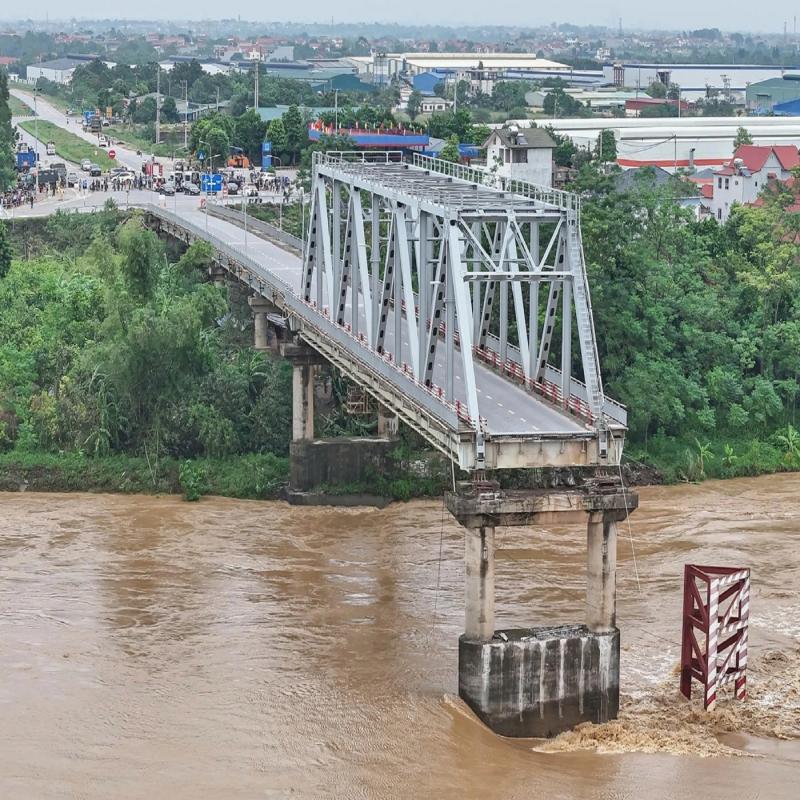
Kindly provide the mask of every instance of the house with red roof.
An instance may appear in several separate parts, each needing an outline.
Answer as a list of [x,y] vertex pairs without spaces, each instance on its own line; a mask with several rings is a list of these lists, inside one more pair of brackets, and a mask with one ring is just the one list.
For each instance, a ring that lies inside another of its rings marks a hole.
[[792,145],[740,145],[735,152],[733,158],[720,169],[714,172],[712,207],[713,216],[720,222],[726,222],[735,203],[743,205],[753,203],[770,180],[785,181],[790,178],[792,169],[800,165],[800,156],[796,147]]

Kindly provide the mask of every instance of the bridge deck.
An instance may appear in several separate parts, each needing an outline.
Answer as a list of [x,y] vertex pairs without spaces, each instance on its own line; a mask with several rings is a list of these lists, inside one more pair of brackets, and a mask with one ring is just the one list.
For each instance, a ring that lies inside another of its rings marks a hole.
[[[518,385],[509,381],[490,369],[478,363],[476,367],[476,379],[481,415],[485,420],[487,435],[519,437],[541,434],[549,435],[586,433],[588,429],[578,420],[547,404]],[[197,209],[181,209],[178,214],[188,222],[207,230],[209,234],[229,246],[247,255],[267,272],[288,285],[299,298],[302,270],[301,257],[248,231],[246,248],[244,230],[235,224],[210,216]],[[461,363],[456,361],[454,396],[461,404],[466,400],[461,372]],[[434,384],[443,385],[445,372],[444,355],[439,353],[434,370]],[[387,338],[392,336],[393,327],[391,323],[387,327]]]

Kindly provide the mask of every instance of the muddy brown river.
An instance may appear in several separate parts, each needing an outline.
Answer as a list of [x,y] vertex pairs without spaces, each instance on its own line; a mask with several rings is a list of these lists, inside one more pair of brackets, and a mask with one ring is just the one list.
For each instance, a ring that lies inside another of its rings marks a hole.
[[[641,507],[620,530],[618,619],[622,632],[622,710],[617,723],[584,727],[551,742],[500,739],[483,727],[457,697],[457,639],[463,624],[463,536],[438,501],[394,505],[384,510],[298,509],[286,505],[211,498],[192,505],[174,497],[0,493],[0,797],[4,800],[90,799],[411,798],[717,798],[798,798],[800,781],[800,475],[641,490]],[[728,691],[710,716],[677,695],[682,569],[686,562],[750,566],[752,570],[749,700],[736,704]],[[585,530],[498,529],[497,626],[582,621]]]

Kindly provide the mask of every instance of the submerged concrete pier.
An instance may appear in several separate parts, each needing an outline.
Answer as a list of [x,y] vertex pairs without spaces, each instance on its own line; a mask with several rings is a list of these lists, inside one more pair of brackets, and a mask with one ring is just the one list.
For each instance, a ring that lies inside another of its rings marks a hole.
[[[639,499],[614,480],[589,481],[579,489],[559,491],[546,490],[502,491],[496,483],[462,483],[446,499],[449,510],[465,529],[465,629],[459,641],[459,694],[485,724],[499,734],[512,737],[551,737],[582,722],[604,722],[617,717],[619,705],[619,667],[620,635],[615,623],[616,524],[636,508]],[[562,523],[575,522],[587,524],[586,623],[524,627],[495,631],[495,526],[543,525],[555,521]]]

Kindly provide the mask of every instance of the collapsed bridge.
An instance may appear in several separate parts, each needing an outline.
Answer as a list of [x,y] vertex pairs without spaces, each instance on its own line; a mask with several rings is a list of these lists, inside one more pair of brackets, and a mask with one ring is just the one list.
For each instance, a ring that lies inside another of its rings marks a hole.
[[[627,418],[625,408],[604,394],[580,229],[580,199],[573,194],[499,177],[489,172],[414,154],[410,162],[399,153],[315,153],[307,237],[302,241],[275,231],[277,243],[248,232],[246,211],[145,209],[159,229],[185,242],[203,240],[212,244],[217,271],[251,288],[257,345],[265,346],[269,325],[281,330],[281,353],[293,361],[293,436],[299,442],[314,442],[314,364],[329,361],[379,402],[383,414],[396,416],[474,478],[448,496],[448,507],[466,530],[466,623],[459,654],[459,692],[487,724],[506,735],[551,735],[584,720],[601,721],[616,716],[619,688],[619,632],[615,624],[616,523],[636,507],[636,496],[625,491],[618,476]],[[496,526],[541,524],[553,521],[587,521],[588,571],[585,625],[502,631],[494,630],[494,531]],[[595,467],[599,476],[576,489],[509,493],[485,479],[486,471],[531,468]]]

